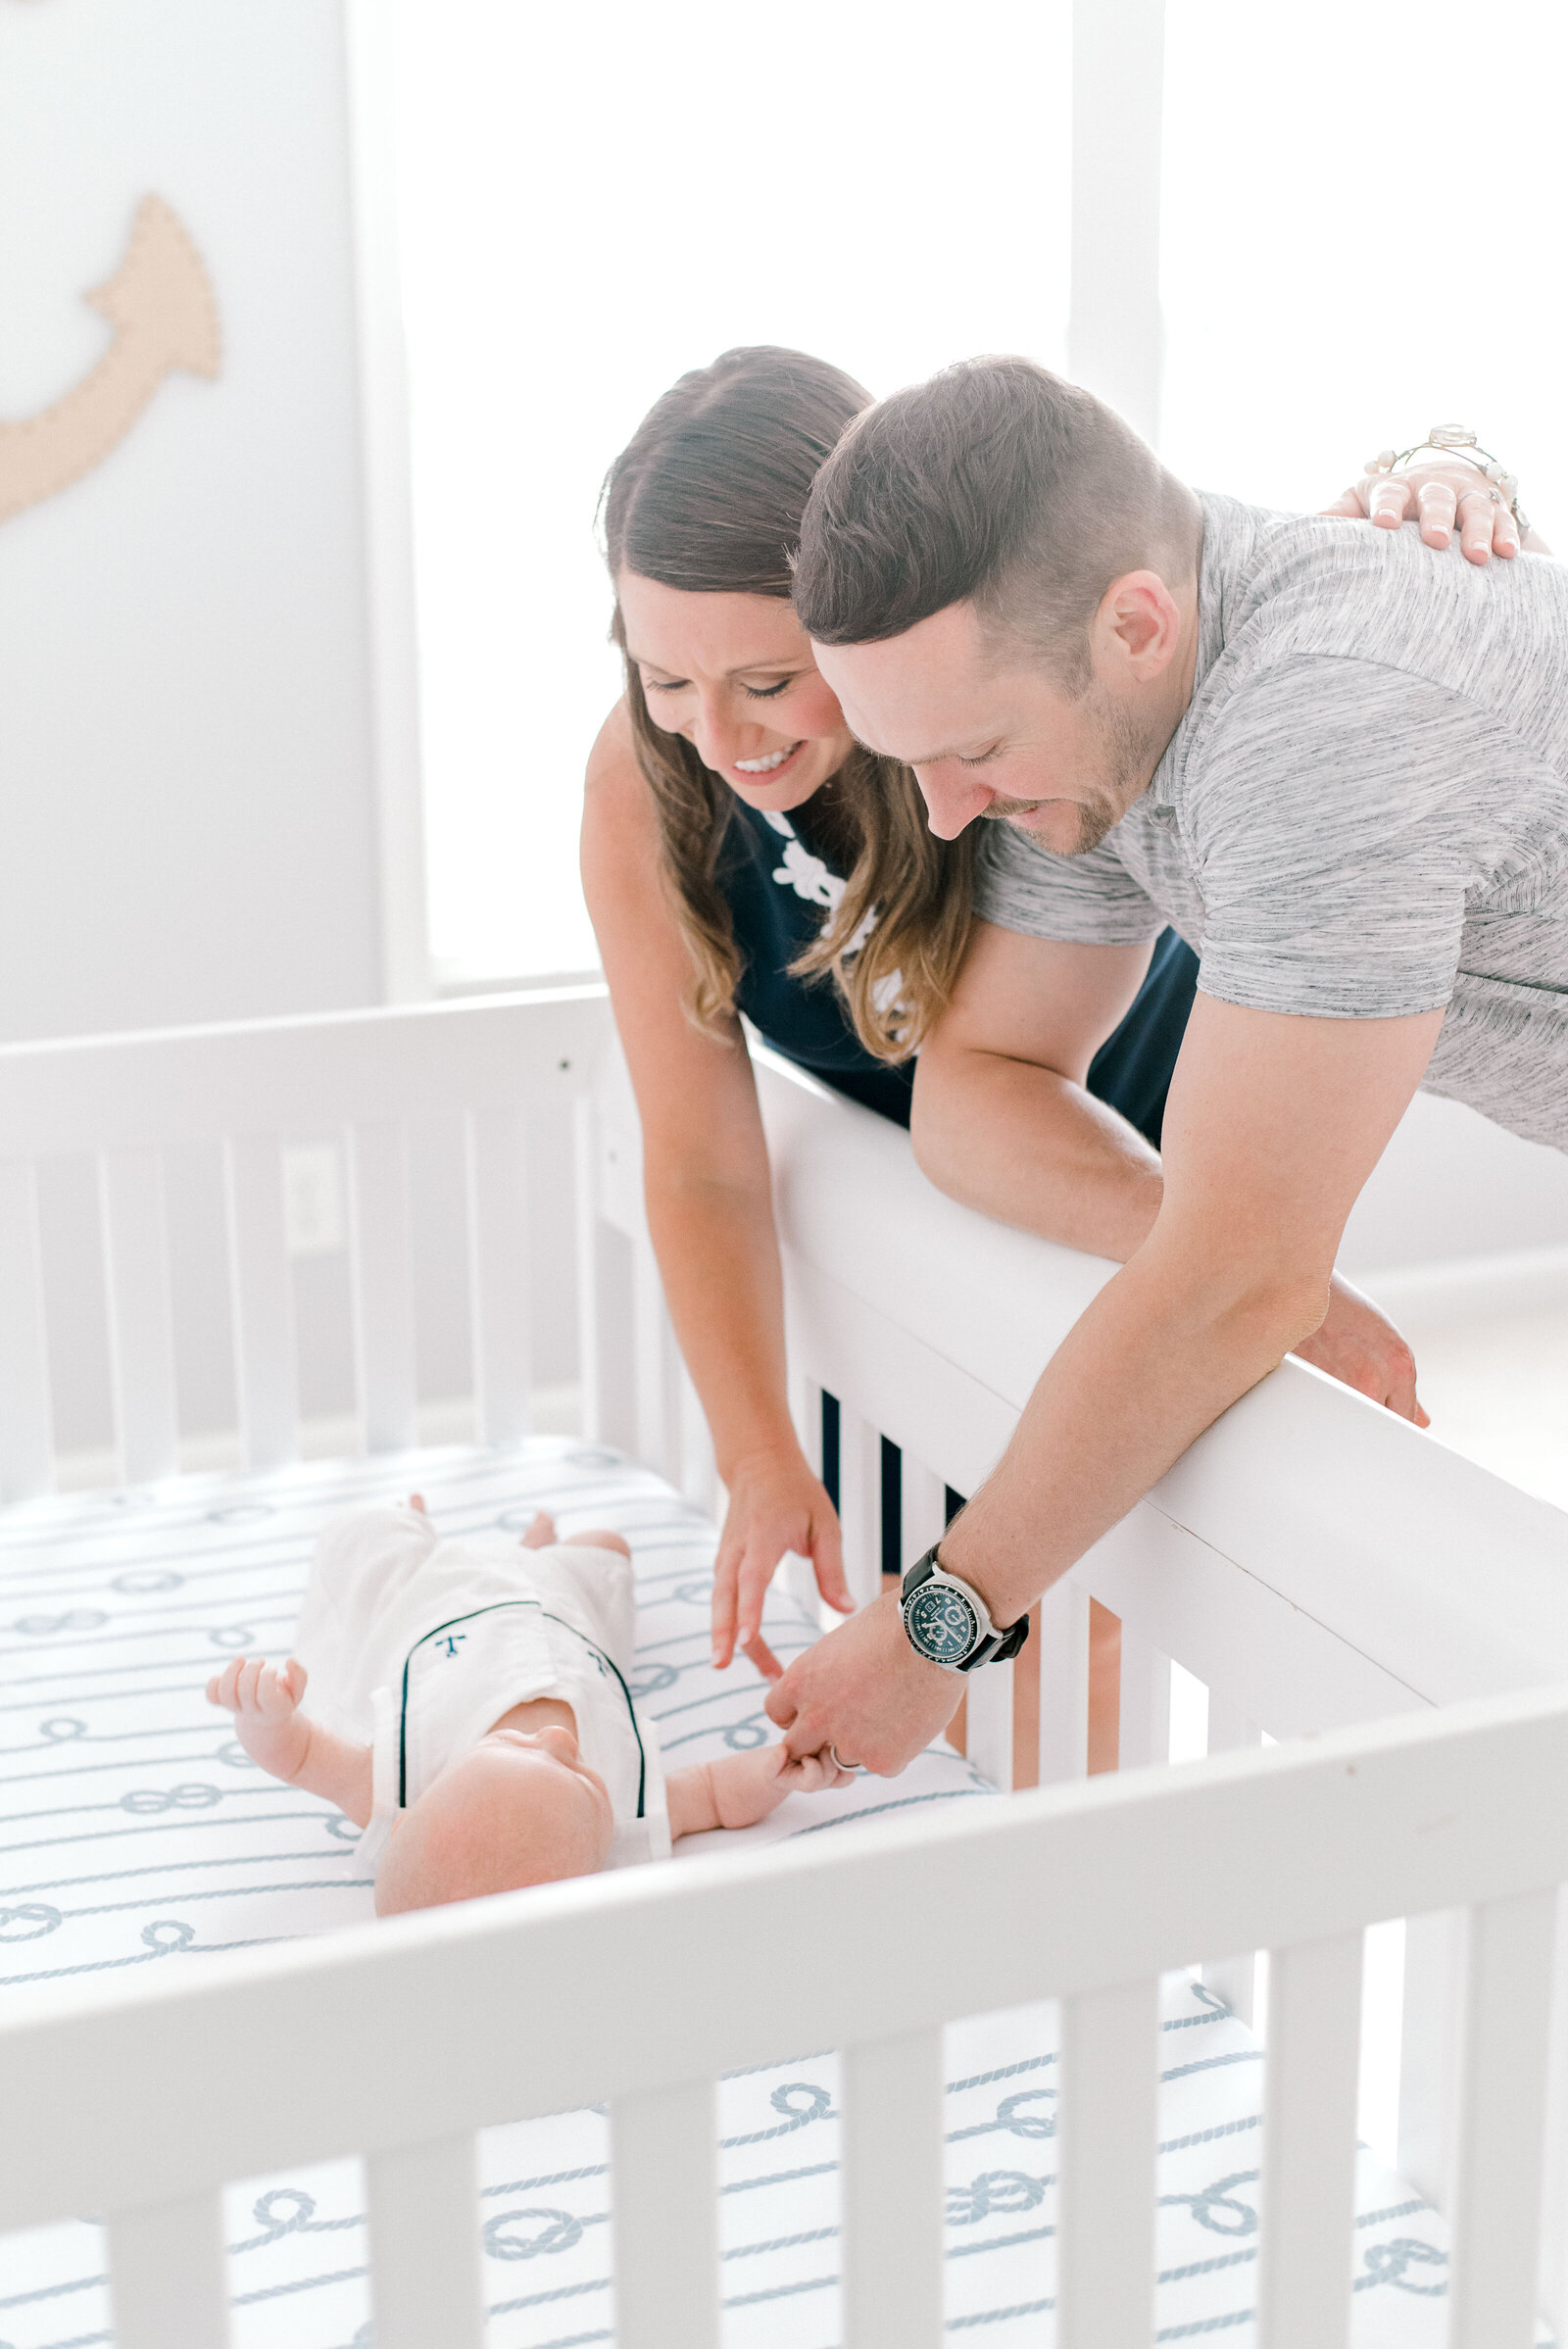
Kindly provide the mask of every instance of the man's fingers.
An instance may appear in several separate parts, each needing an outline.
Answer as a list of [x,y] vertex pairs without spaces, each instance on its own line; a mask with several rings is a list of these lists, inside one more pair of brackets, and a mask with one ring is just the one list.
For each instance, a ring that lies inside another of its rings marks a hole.
[[1403,520],[1409,509],[1409,484],[1395,478],[1380,478],[1373,483],[1367,494],[1367,514],[1373,522],[1384,527],[1397,527]]
[[769,1720],[782,1729],[788,1730],[796,1721],[798,1709],[786,1676],[773,1685],[764,1702],[763,1710]]

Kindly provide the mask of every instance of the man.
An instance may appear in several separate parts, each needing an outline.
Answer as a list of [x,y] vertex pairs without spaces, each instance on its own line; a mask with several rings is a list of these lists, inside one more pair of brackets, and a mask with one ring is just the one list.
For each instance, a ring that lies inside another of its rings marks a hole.
[[920,1061],[913,1128],[922,1165],[960,1198],[976,1126],[1034,1130],[1165,920],[1200,951],[1202,971],[1164,1123],[1163,1187],[1143,1238],[1048,1364],[998,1469],[930,1557],[906,1625],[885,1597],[797,1661],[767,1703],[794,1752],[826,1745],[880,1772],[898,1771],[949,1719],[963,1684],[951,1665],[983,1655],[1214,1419],[1318,1325],[1347,1214],[1419,1085],[1465,1101],[1523,1135],[1568,1148],[1568,570],[1529,559],[1482,569],[1423,550],[1415,533],[1274,514],[1187,491],[1107,409],[1027,362],[996,359],[957,367],[866,413],[820,473],[806,514],[795,597],[824,674],[861,740],[913,765],[940,836],[984,816],[976,937],[948,1013]]

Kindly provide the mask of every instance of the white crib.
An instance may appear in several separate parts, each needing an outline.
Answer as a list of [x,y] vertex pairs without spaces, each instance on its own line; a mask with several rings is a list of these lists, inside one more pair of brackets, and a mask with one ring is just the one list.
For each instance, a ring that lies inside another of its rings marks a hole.
[[[1256,1950],[1271,1953],[1258,2339],[1269,2349],[1329,2349],[1345,2340],[1364,1928],[1407,1917],[1399,2165],[1451,2219],[1451,2349],[1524,2349],[1538,2311],[1568,2328],[1568,2034],[1555,1918],[1568,1868],[1568,1522],[1294,1362],[1230,1413],[1044,1603],[1037,1789],[932,1824],[874,1824],[840,1841],[579,1883],[221,1961],[132,1991],[53,1990],[0,2023],[0,2112],[48,2116],[26,2135],[0,2126],[0,2230],[96,2209],[108,2217],[119,2349],[216,2349],[229,2338],[219,2189],[285,2163],[359,2153],[368,2163],[376,2349],[478,2344],[474,2132],[493,2124],[606,2101],[612,2110],[616,2337],[621,2349],[717,2349],[713,2082],[718,2074],[831,2045],[845,2051],[844,2338],[849,2349],[931,2349],[942,2336],[939,2034],[945,2021],[1054,1995],[1062,1999],[1059,2349],[1146,2349],[1152,2332],[1155,1982],[1198,1962],[1245,2012]],[[299,1421],[281,1199],[281,1136],[341,1128],[349,1166],[351,1272],[364,1443],[377,1450],[408,1443],[416,1409],[405,1127],[411,1104],[466,1122],[477,1428],[494,1443],[525,1431],[531,1391],[522,1138],[529,1118],[576,1116],[585,1418],[598,1433],[710,1499],[713,1468],[670,1335],[641,1219],[637,1133],[598,990],[0,1052],[0,1494],[16,1500],[48,1489],[52,1454],[34,1165],[52,1154],[97,1154],[122,1468],[131,1482],[172,1474],[178,1447],[160,1152],[197,1136],[223,1140],[238,1391],[249,1462],[289,1460]],[[1042,1361],[1109,1269],[988,1224],[934,1194],[897,1132],[763,1057],[800,1427],[816,1444],[824,1390],[839,1399],[841,1498],[857,1593],[877,1588],[883,1436],[901,1445],[905,1556],[941,1530],[947,1489],[970,1493],[1004,1443]],[[1123,1620],[1121,1773],[1084,1784],[1091,1595]],[[970,1691],[968,1753],[1004,1786],[1012,1778],[1012,1679],[992,1671]],[[1145,1771],[1167,1758],[1172,1658],[1208,1688],[1209,1760]],[[594,1999],[591,2033],[509,2031],[522,1981],[545,2013]],[[438,2047],[399,2027],[416,2010],[448,2017]]]

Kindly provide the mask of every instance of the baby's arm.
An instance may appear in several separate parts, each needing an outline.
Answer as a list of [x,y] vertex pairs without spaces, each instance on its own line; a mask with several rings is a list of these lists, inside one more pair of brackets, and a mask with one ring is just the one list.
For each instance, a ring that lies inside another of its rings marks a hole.
[[822,1752],[792,1761],[780,1743],[679,1769],[668,1776],[666,1787],[671,1836],[675,1841],[687,1835],[752,1826],[768,1817],[791,1791],[815,1792],[850,1783],[853,1773],[841,1771]]
[[208,1684],[207,1700],[234,1712],[237,1738],[251,1758],[271,1775],[330,1801],[362,1828],[368,1826],[371,1809],[371,1748],[354,1744],[297,1711],[307,1684],[306,1668],[293,1658],[281,1670],[257,1659],[235,1658]]

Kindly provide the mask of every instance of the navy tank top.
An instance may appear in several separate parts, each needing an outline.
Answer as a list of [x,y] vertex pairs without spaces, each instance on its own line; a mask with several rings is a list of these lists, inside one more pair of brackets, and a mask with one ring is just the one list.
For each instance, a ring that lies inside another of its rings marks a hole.
[[[772,1046],[831,1087],[907,1128],[915,1063],[888,1064],[865,1052],[832,978],[792,977],[789,965],[818,935],[843,893],[844,880],[816,851],[809,830],[809,805],[787,815],[758,811],[736,798],[716,878],[730,909],[744,969],[736,993],[737,1006]],[[1156,945],[1150,970],[1130,1010],[1091,1062],[1087,1087],[1158,1146],[1166,1097],[1194,995],[1199,968],[1197,956],[1173,931],[1165,930]]]

